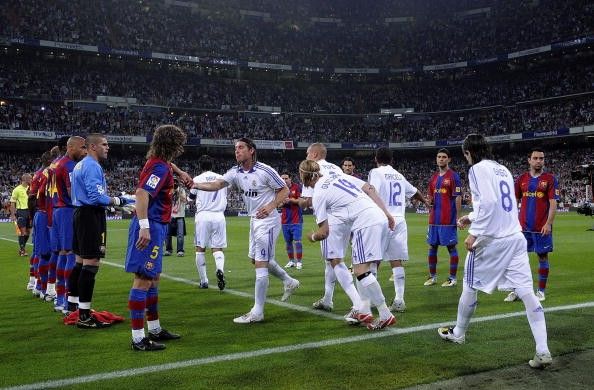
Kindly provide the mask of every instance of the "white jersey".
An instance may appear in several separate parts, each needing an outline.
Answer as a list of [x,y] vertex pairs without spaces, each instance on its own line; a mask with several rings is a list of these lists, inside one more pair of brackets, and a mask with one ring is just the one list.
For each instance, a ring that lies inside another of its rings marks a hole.
[[[227,188],[223,188],[223,189],[213,192],[198,190],[196,200],[196,214],[202,211],[219,212],[224,212],[227,206]],[[207,171],[193,178],[195,184],[212,182],[218,179],[223,179],[222,175],[209,171]]]
[[[287,186],[281,177],[274,169],[268,165],[257,161],[251,170],[245,171],[240,167],[234,167],[229,170],[223,175],[222,179],[228,183],[237,187],[241,193],[247,212],[250,217],[255,217],[258,210],[274,200],[276,196],[276,191]],[[275,210],[266,218],[277,218],[279,212]]]
[[413,186],[406,180],[404,176],[397,171],[390,165],[385,165],[373,169],[369,172],[368,183],[374,187],[379,196],[383,201],[390,214],[394,217],[404,218],[405,214],[406,200],[410,198],[417,193],[417,188]]
[[351,227],[351,231],[355,231],[378,223],[387,220],[382,210],[374,203],[372,199],[361,190],[365,182],[353,176],[339,175],[328,175],[330,176],[320,178],[314,186],[314,193],[312,199],[315,217],[318,224],[333,217],[341,223]]
[[[326,178],[331,175],[342,175],[343,173],[340,167],[334,164],[322,159],[323,160],[316,161],[320,168],[320,174]],[[311,187],[307,187],[303,186],[301,197],[308,198],[313,198],[314,189]]]
[[521,231],[518,215],[517,203],[514,191],[514,181],[511,173],[506,167],[492,160],[482,160],[470,168],[468,176],[472,198],[473,210],[468,216],[471,222],[469,233],[476,237],[484,236],[492,238],[500,238],[509,236]]

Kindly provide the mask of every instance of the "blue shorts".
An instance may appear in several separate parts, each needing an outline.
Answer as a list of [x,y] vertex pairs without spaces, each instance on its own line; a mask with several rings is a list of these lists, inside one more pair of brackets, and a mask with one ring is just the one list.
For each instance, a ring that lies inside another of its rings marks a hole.
[[150,232],[151,240],[144,250],[140,250],[136,248],[136,242],[138,239],[140,227],[136,216],[131,221],[129,229],[128,245],[126,254],[125,265],[125,271],[127,272],[139,274],[152,279],[156,278],[162,271],[163,244],[167,237],[168,224],[164,224],[150,221]]
[[523,232],[525,238],[527,242],[527,252],[533,252],[539,254],[547,253],[553,251],[553,241],[552,234],[545,235],[541,235],[541,233],[529,232]]
[[34,250],[35,254],[39,255],[43,255],[50,254],[51,250],[50,243],[49,229],[47,225],[48,219],[46,212],[37,211],[34,216],[33,228],[33,238]]
[[450,226],[430,225],[428,229],[427,238],[427,243],[432,246],[445,246],[456,245],[458,241],[457,238],[457,226]]
[[302,224],[283,224],[282,226],[282,230],[284,238],[284,240],[288,243],[295,241],[301,241],[302,239]]
[[73,218],[74,208],[68,207],[53,208],[53,216],[51,236],[51,247],[52,251],[68,250],[72,250],[73,246]]

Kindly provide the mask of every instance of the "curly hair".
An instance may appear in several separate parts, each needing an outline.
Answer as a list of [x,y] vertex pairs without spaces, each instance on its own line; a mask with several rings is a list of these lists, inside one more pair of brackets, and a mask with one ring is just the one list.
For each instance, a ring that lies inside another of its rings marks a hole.
[[310,160],[303,160],[299,165],[299,171],[301,182],[306,186],[312,186],[311,181],[322,176],[320,173],[320,167],[318,163]]
[[179,127],[172,125],[162,125],[156,128],[146,157],[149,158],[157,157],[169,162],[181,155],[184,151],[183,145],[186,143],[186,134]]

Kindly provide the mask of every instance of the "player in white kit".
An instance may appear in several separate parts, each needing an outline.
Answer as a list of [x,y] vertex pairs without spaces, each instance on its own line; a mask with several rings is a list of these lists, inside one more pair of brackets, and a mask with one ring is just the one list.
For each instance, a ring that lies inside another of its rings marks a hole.
[[[355,177],[343,175],[332,175],[324,176],[320,174],[320,167],[318,163],[308,160],[303,160],[299,166],[300,176],[303,184],[314,188],[312,202],[318,230],[307,237],[312,242],[324,240],[329,236],[330,232],[329,220],[331,215],[337,223],[348,228],[353,235],[353,242],[352,257],[354,272],[360,287],[360,299],[354,305],[351,311],[345,318],[349,323],[365,323],[370,330],[378,330],[394,324],[396,320],[388,308],[380,286],[370,269],[370,263],[381,259],[384,252],[390,223],[393,228],[393,220],[387,209],[382,210],[361,188],[366,183]],[[370,301],[379,310],[379,319],[375,321],[368,307],[364,307],[362,299]]]
[[[206,247],[210,247],[215,261],[217,283],[219,290],[224,290],[225,286],[224,266],[225,260],[224,250],[227,246],[226,231],[226,221],[224,213],[227,205],[227,187],[214,192],[201,191],[194,187],[190,191],[190,198],[195,200],[196,205],[195,224],[195,260],[200,280],[200,288],[208,288],[209,281],[207,275],[205,257]],[[193,179],[194,184],[213,182],[218,179],[223,179],[222,175],[212,172],[213,166],[213,159],[207,155],[202,155],[198,161],[201,173]]]
[[492,160],[492,153],[483,135],[471,134],[465,138],[462,149],[470,167],[468,176],[472,198],[473,210],[469,215],[461,217],[458,221],[459,229],[470,225],[469,234],[464,243],[468,251],[465,264],[463,289],[459,302],[456,326],[439,328],[438,333],[442,339],[460,344],[464,343],[466,331],[477,304],[477,290],[491,294],[495,289],[515,291],[518,297],[525,305],[528,320],[536,345],[536,355],[528,362],[532,368],[542,368],[552,363],[552,359],[547,343],[547,332],[544,311],[532,288],[532,279],[526,241],[521,231],[512,175],[506,167]]
[[[344,263],[345,250],[350,238],[350,227],[343,224],[333,216],[329,214],[328,223],[330,232],[328,237],[320,242],[322,255],[325,261],[325,287],[324,296],[312,304],[313,308],[320,310],[329,311],[333,311],[333,297],[335,284],[337,280],[351,301],[354,307],[359,307],[361,298],[353,282],[352,275]],[[324,144],[320,143],[313,143],[308,147],[307,152],[306,159],[312,161],[317,162],[320,170],[320,174],[326,177],[343,174],[341,168],[334,164],[326,161],[327,150]],[[304,182],[304,186],[302,192],[300,206],[303,208],[312,207],[313,187],[306,186]]]
[[289,276],[286,272],[275,260],[275,253],[276,241],[281,230],[281,218],[277,210],[284,202],[288,195],[289,191],[284,182],[276,171],[267,165],[257,161],[256,146],[254,142],[247,138],[241,138],[235,142],[235,155],[238,165],[227,171],[223,177],[207,183],[201,183],[194,185],[197,189],[205,191],[217,191],[229,185],[234,185],[240,190],[250,219],[249,256],[255,267],[256,278],[255,285],[255,300],[254,305],[248,313],[234,319],[235,323],[245,324],[263,321],[264,317],[263,313],[269,282],[269,272],[283,281],[284,287],[284,293],[281,300],[285,302],[299,286],[299,281]]
[[407,238],[407,224],[405,218],[406,199],[415,199],[427,205],[428,203],[420,192],[406,180],[406,178],[391,166],[393,158],[390,148],[378,148],[375,154],[376,167],[369,172],[368,179],[369,184],[373,186],[388,210],[395,220],[395,228],[388,233],[388,241],[383,260],[389,262],[392,269],[395,297],[390,309],[393,312],[403,312],[406,307],[404,299],[405,283],[405,272],[402,262],[409,260]]

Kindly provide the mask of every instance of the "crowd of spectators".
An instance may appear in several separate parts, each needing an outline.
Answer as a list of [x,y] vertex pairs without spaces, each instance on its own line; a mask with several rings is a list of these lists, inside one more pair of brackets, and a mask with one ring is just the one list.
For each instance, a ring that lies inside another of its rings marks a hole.
[[197,70],[153,65],[81,58],[61,60],[34,57],[30,55],[0,55],[0,98],[19,97],[30,99],[57,101],[77,99],[92,100],[101,95],[137,98],[138,104],[150,104],[171,107],[185,107],[215,109],[223,107],[245,109],[251,106],[279,106],[283,112],[376,113],[383,108],[412,108],[417,112],[439,111],[498,105],[510,105],[518,102],[594,91],[594,69],[591,52],[586,52],[583,57],[547,62],[540,65],[525,63],[513,70],[503,65],[496,69],[489,67],[470,70],[466,73],[425,73],[393,80],[357,82],[352,80],[309,82],[276,80],[272,82],[230,79],[199,74]]
[[[591,164],[594,160],[594,151],[588,147],[571,147],[561,146],[545,148],[546,169],[557,176],[562,200],[565,206],[583,204],[586,200],[585,182],[581,181],[572,181],[570,173],[582,164]],[[139,172],[146,158],[140,154],[117,155],[113,152],[104,164],[109,190],[112,195],[117,195],[121,192],[134,193]],[[5,214],[11,190],[19,183],[20,176],[26,172],[32,173],[37,169],[39,162],[38,156],[13,152],[0,152],[0,195]],[[414,185],[424,193],[429,179],[435,168],[435,161],[433,155],[417,155],[409,152],[404,154],[395,151],[395,160],[394,167],[398,170]],[[260,158],[271,165],[280,172],[294,173],[294,181],[298,181],[297,168],[299,163],[304,157],[303,150],[288,152],[266,152]],[[507,166],[516,177],[528,169],[526,152],[513,153],[504,152],[500,152],[497,159]],[[187,152],[182,157],[176,160],[178,166],[193,176],[199,175],[197,163],[199,152]],[[224,173],[235,164],[231,154],[225,155],[211,152],[215,160],[214,172]],[[461,157],[454,158],[451,167],[460,173],[463,182],[466,204],[470,200],[466,176],[467,166]],[[358,172],[365,180],[369,170],[374,168],[372,156],[354,158]],[[229,195],[228,210],[238,211],[244,208],[239,192],[232,190]],[[327,159],[338,164],[345,154],[335,160],[331,156]]]
[[[586,0],[555,1],[545,0],[458,2],[419,2],[409,8],[398,6],[396,0],[380,0],[372,2],[358,2],[351,0],[340,6],[329,1],[283,2],[275,5],[272,1],[225,1],[197,3],[196,9],[163,0],[112,0],[98,1],[72,0],[40,1],[6,0],[0,10],[0,36],[15,38],[33,38],[141,51],[152,51],[197,56],[203,58],[238,59],[252,61],[310,66],[341,67],[399,67],[411,65],[447,63],[474,58],[489,58],[496,55],[590,35],[594,32],[594,4]],[[270,17],[251,16],[241,12],[241,8],[270,13]],[[385,17],[406,17],[407,22],[385,23]],[[463,11],[486,5],[487,11],[467,14]],[[345,18],[340,21],[313,21],[312,17]]]
[[28,101],[14,100],[6,101],[0,108],[0,129],[13,129],[51,131],[62,134],[85,134],[96,132],[114,135],[133,135],[148,136],[157,125],[165,123],[176,124],[185,130],[190,138],[234,139],[246,136],[256,139],[283,140],[310,142],[410,142],[460,139],[470,132],[480,132],[485,135],[494,135],[548,131],[594,124],[594,93],[569,98],[545,100],[532,103],[465,111],[417,114],[405,114],[402,118],[391,115],[359,115],[281,114],[277,115],[245,112],[223,113],[203,113],[192,110],[176,109],[151,112],[139,111],[132,108],[106,108],[101,111],[93,111],[62,104],[32,103]]

